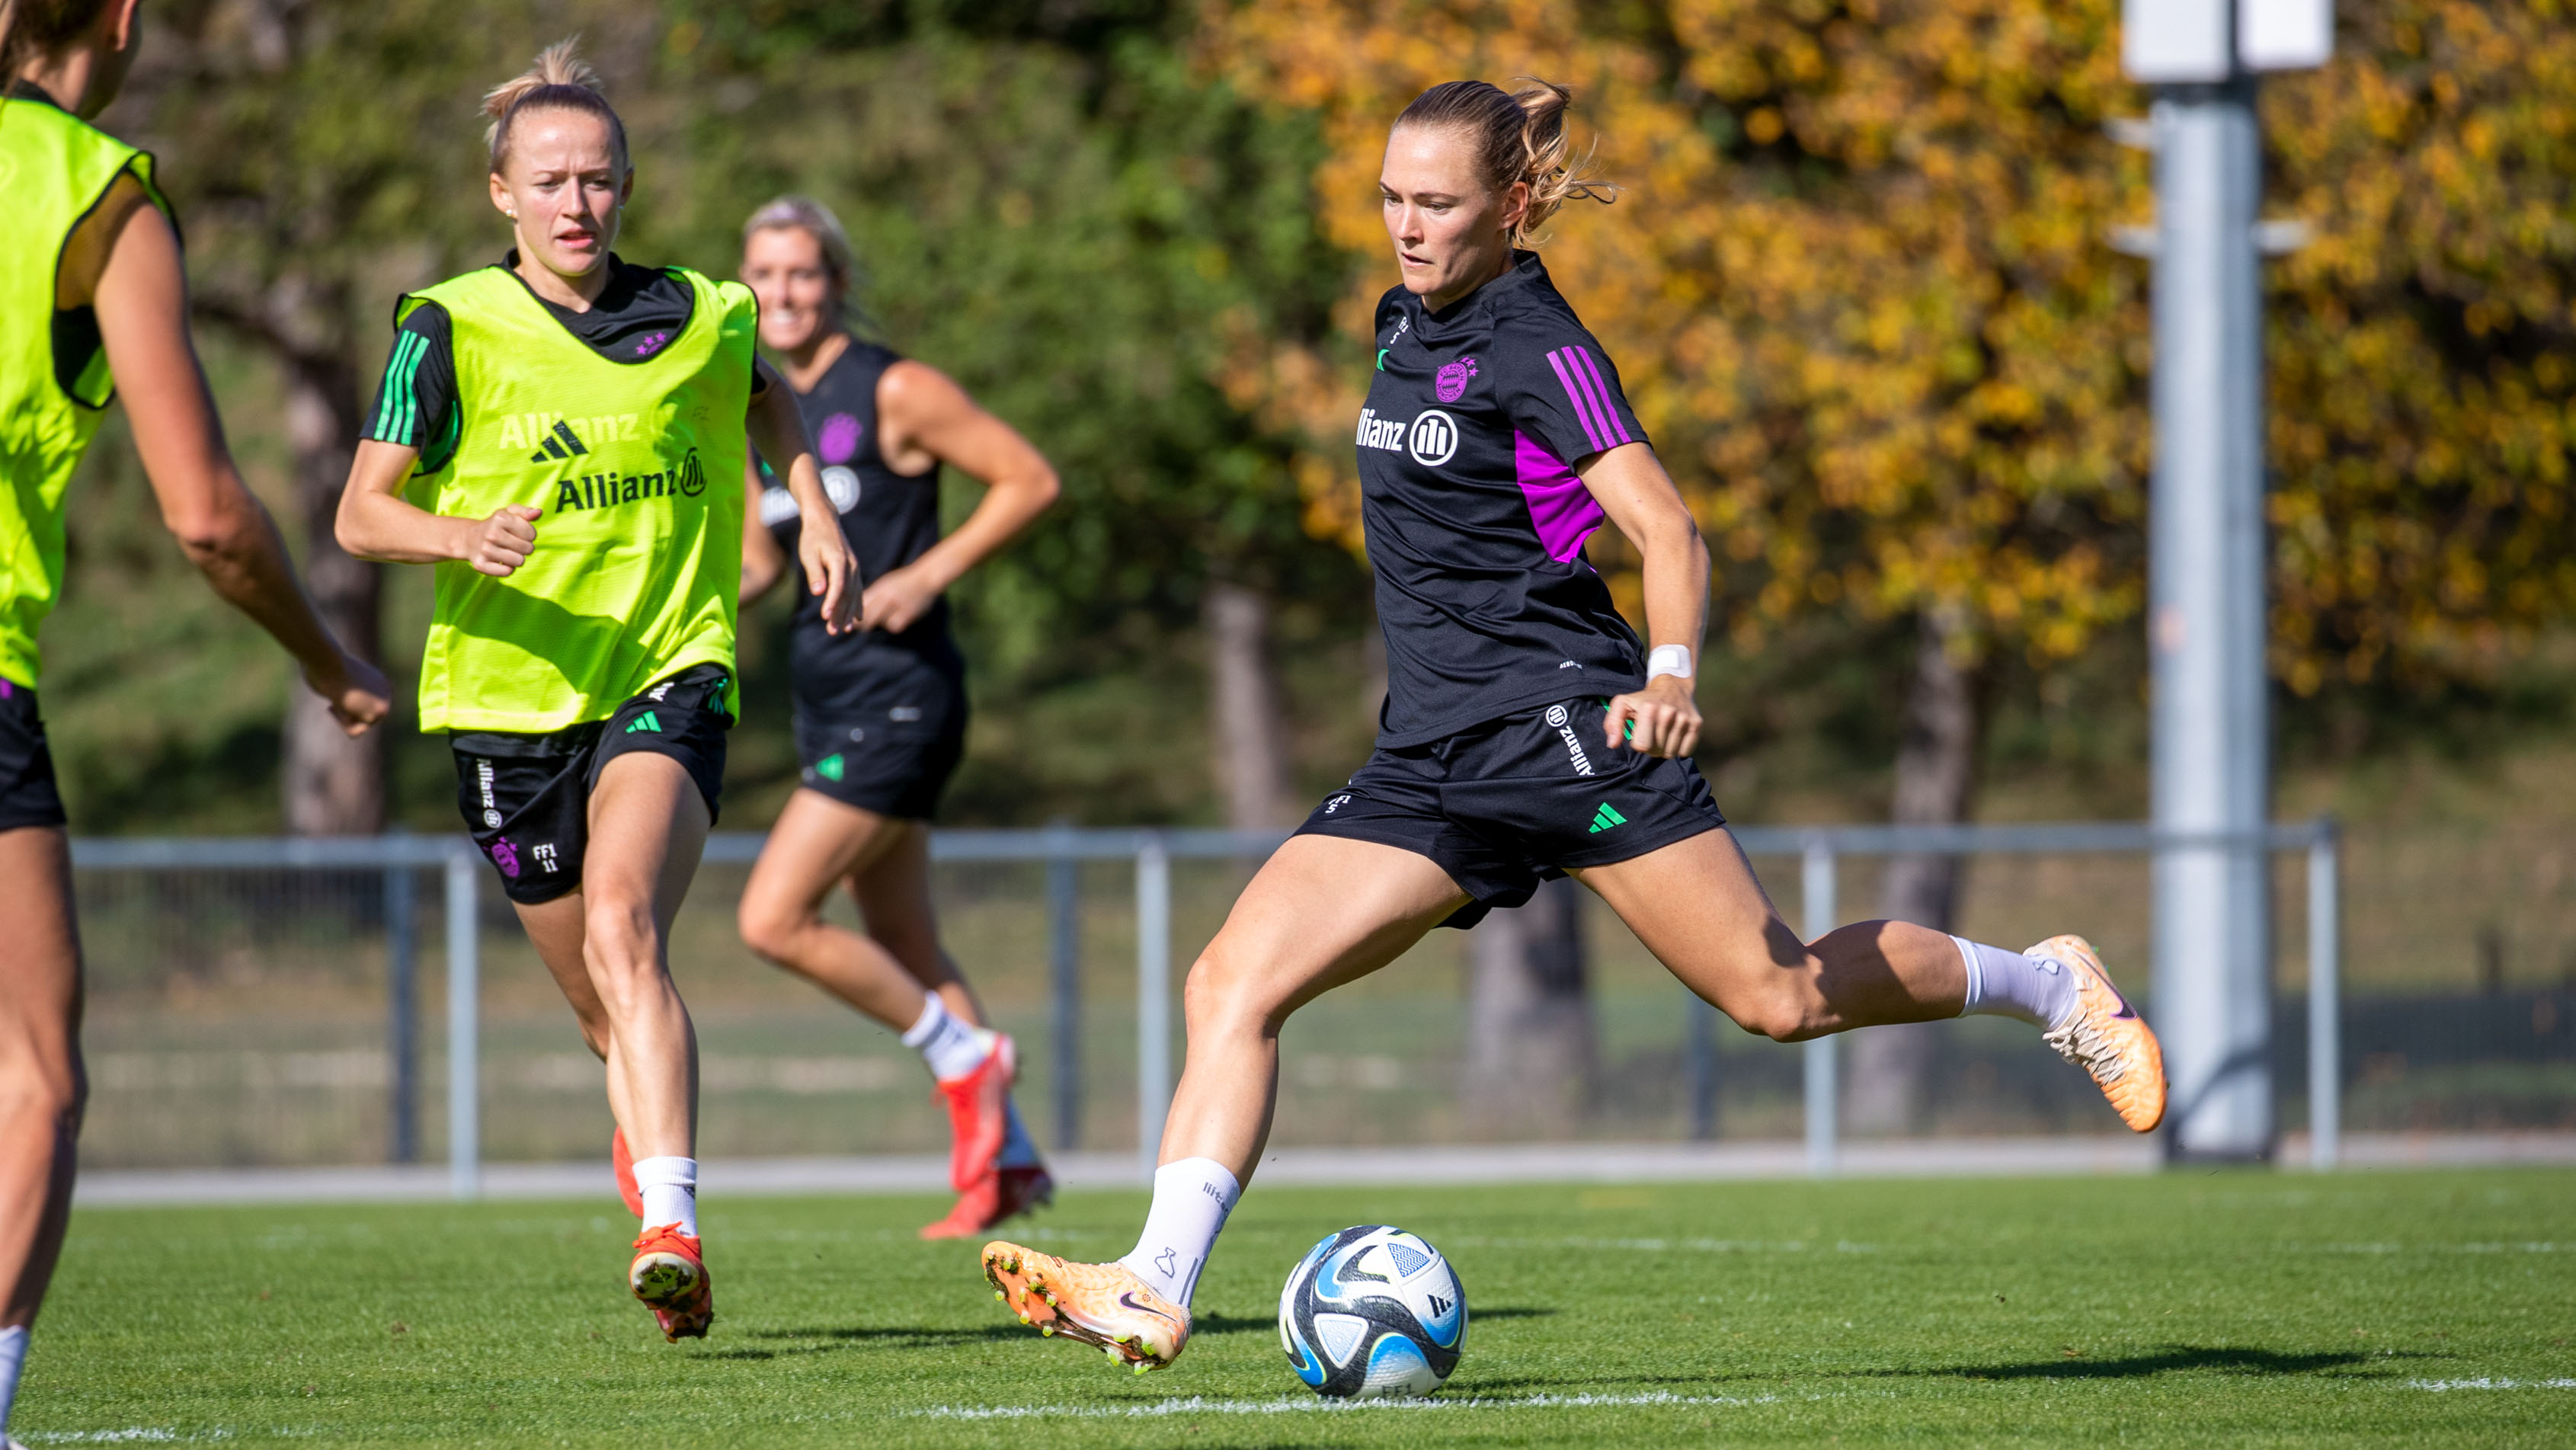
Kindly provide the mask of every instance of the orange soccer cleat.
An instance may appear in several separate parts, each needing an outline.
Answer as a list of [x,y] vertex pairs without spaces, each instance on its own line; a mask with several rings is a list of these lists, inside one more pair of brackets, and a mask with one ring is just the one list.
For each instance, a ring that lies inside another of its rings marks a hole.
[[986,1244],[982,1256],[985,1274],[997,1295],[1023,1322],[1049,1337],[1062,1336],[1102,1348],[1110,1358],[1132,1365],[1137,1373],[1168,1366],[1184,1348],[1192,1325],[1189,1311],[1166,1300],[1123,1265],[1071,1262],[999,1240]]
[[711,1279],[705,1266],[699,1238],[682,1235],[675,1224],[649,1227],[635,1242],[636,1256],[630,1266],[629,1283],[636,1298],[652,1310],[668,1341],[675,1343],[683,1337],[705,1338],[712,1319]]
[[2110,981],[2094,948],[2084,938],[2070,934],[2053,937],[2028,949],[2024,954],[2056,961],[2072,975],[2079,989],[2076,1014],[2062,1026],[2048,1031],[2043,1039],[2067,1060],[2086,1069],[2129,1128],[2141,1134],[2155,1129],[2165,1114],[2167,1085],[2158,1038]]
[[968,1075],[936,1084],[948,1108],[952,1131],[951,1187],[963,1194],[992,1173],[1007,1137],[1009,1097],[1015,1073],[1015,1043],[1007,1034],[996,1034],[992,1048],[983,1063]]
[[644,1212],[639,1186],[634,1174],[632,1158],[622,1134],[622,1129],[614,1129],[612,1136],[612,1172],[620,1197],[630,1213],[641,1219]]

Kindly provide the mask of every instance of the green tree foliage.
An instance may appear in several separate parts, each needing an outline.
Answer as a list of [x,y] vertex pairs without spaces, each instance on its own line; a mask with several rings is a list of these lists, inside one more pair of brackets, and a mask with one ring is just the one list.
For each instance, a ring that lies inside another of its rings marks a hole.
[[[1364,579],[1349,557],[1304,535],[1289,443],[1226,396],[1227,336],[1317,332],[1343,264],[1314,240],[1304,183],[1320,151],[1310,123],[1274,119],[1191,73],[1179,48],[1192,17],[1160,3],[981,6],[672,3],[658,7],[391,0],[389,4],[174,4],[112,126],[157,149],[176,192],[204,310],[284,367],[285,397],[246,375],[238,395],[293,415],[295,384],[339,370],[300,415],[345,449],[387,343],[397,293],[500,255],[508,236],[485,196],[479,96],[549,41],[578,30],[629,126],[639,178],[620,253],[731,274],[743,215],[783,189],[821,196],[847,221],[871,279],[862,302],[885,340],[948,371],[1045,450],[1065,476],[1066,500],[1021,543],[959,590],[983,710],[967,797],[989,819],[1097,809],[1122,819],[1203,810],[1200,773],[1170,770],[1164,721],[1196,715],[1197,666],[1187,645],[1201,582],[1213,573],[1318,600],[1297,618],[1309,633],[1355,637],[1365,616]],[[756,672],[785,653],[750,640],[752,711],[735,753],[754,781],[786,776],[783,681]],[[224,724],[166,722],[185,753],[224,747],[253,807],[275,728],[229,710]],[[400,811],[424,826],[447,823],[443,751],[398,739]],[[425,579],[397,570],[384,646],[398,670],[416,657]],[[127,749],[91,760],[93,802],[136,798],[124,763],[160,753]],[[234,419],[258,443],[294,441],[297,417]],[[124,713],[165,720],[166,708],[136,697]],[[775,608],[747,631],[776,633]]]

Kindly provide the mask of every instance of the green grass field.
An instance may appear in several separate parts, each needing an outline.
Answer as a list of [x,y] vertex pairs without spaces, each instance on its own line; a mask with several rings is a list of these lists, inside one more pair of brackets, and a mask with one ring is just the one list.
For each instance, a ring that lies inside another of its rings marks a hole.
[[[621,1288],[627,1222],[613,1202],[347,1208],[319,1206],[83,1211],[38,1339],[14,1428],[29,1445],[197,1439],[323,1443],[1147,1445],[1603,1444],[1672,1441],[2570,1442],[2576,1421],[2576,1172],[2501,1171],[2308,1177],[2183,1171],[2152,1179],[1255,1191],[1240,1209],[1201,1286],[1199,1334],[1172,1371],[1137,1379],[1076,1345],[1042,1342],[1005,1316],[975,1273],[972,1244],[919,1245],[910,1230],[945,1205],[906,1199],[716,1201],[705,1220],[720,1314],[704,1345],[666,1346]],[[1291,1377],[1271,1325],[1278,1283],[1303,1248],[1327,1229],[1390,1220],[1425,1233],[1457,1263],[1473,1309],[1466,1357],[1445,1394],[1421,1408],[1324,1409]],[[1072,1194],[1030,1233],[1059,1253],[1108,1258],[1129,1245],[1141,1194]]]

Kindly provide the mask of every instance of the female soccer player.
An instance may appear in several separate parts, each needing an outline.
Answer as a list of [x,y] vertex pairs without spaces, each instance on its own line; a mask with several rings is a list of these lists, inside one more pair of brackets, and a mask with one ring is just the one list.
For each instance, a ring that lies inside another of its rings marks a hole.
[[[746,222],[742,276],[759,299],[761,339],[780,361],[825,466],[822,480],[865,584],[856,633],[831,635],[813,598],[800,597],[793,624],[792,680],[801,783],[774,824],[739,905],[739,926],[746,944],[892,1029],[921,1053],[950,1110],[955,1207],[922,1237],[967,1237],[1051,1198],[1052,1182],[1009,1097],[1015,1061],[1012,1039],[985,1028],[980,1004],[940,945],[929,890],[928,823],[962,753],[967,714],[963,660],[952,637],[944,590],[1019,532],[1057,497],[1057,476],[1039,452],[937,370],[852,335],[843,321],[855,270],[846,233],[824,206],[788,196],[761,208]],[[744,532],[742,601],[748,603],[770,588],[805,529],[796,499],[755,470],[749,480],[762,524]],[[986,484],[976,510],[943,539],[938,494],[944,464]],[[864,935],[822,921],[823,899],[845,886],[861,911]]]
[[139,0],[21,0],[0,9],[0,197],[0,558],[0,1216],[0,1437],[66,1227],[86,1085],[78,1043],[83,982],[63,812],[39,711],[37,630],[58,599],[65,572],[64,493],[112,398],[122,390],[136,445],[167,525],[219,595],[257,621],[299,661],[306,682],[353,736],[385,714],[387,683],[373,666],[348,656],[313,612],[271,519],[238,477],[189,337],[187,291],[177,229],[156,184],[153,159],[86,124],[113,100],[137,52]]
[[[1188,1055],[1163,1136],[1152,1204],[1136,1250],[1114,1265],[1075,1264],[997,1241],[983,1255],[988,1279],[1027,1324],[1100,1346],[1143,1369],[1168,1364],[1187,1341],[1193,1285],[1271,1127],[1280,1025],[1303,1002],[1387,964],[1430,929],[1525,901],[1541,877],[1570,874],[1598,893],[1677,977],[1748,1030],[1789,1042],[1868,1025],[1992,1012],[2024,1018],[2091,1073],[2133,1130],[2156,1126],[2166,1092],[2158,1047],[2080,938],[2062,935],[2018,954],[1895,921],[1862,922],[1803,943],[1766,899],[1689,756],[1701,725],[1691,683],[1706,610],[1709,561],[1692,519],[1620,391],[1617,372],[1528,248],[1534,231],[1569,197],[1608,198],[1576,173],[1563,127],[1568,92],[1545,83],[1512,95],[1484,82],[1447,82],[1417,97],[1392,126],[1379,188],[1402,280],[1377,310],[1377,372],[1356,429],[1366,533],[1391,676],[1376,753],[1257,874],[1186,982]],[[1651,649],[1642,648],[1583,555],[1586,539],[1607,520],[1641,551]]]
[[[631,1201],[643,1220],[628,1281],[670,1339],[705,1335],[713,1308],[695,1215],[695,1045],[691,1022],[668,972],[666,938],[715,818],[729,726],[747,441],[788,462],[788,487],[812,521],[833,517],[797,411],[753,349],[757,307],[747,289],[679,268],[632,267],[610,252],[633,181],[622,125],[568,40],[486,97],[491,199],[512,222],[516,246],[503,261],[402,298],[394,350],[338,516],[341,543],[360,557],[438,565],[435,609],[421,675],[422,728],[450,732],[465,818],[606,1069],[620,1147],[633,1146]],[[839,530],[810,528],[799,555],[828,631],[847,627],[856,599]]]

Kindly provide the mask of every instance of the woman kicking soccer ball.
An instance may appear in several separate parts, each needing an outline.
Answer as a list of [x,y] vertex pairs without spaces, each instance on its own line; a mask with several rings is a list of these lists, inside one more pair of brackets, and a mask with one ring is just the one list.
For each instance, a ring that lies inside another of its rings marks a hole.
[[[953,1210],[922,1237],[969,1237],[1051,1198],[1052,1181],[1010,1098],[1015,1061],[1013,1040],[986,1028],[980,1004],[940,944],[929,886],[929,822],[962,755],[967,717],[963,659],[953,638],[944,590],[1015,536],[1057,497],[1057,475],[1034,447],[935,369],[853,336],[843,322],[855,268],[845,231],[823,205],[788,196],[764,206],[746,222],[742,276],[759,300],[762,341],[778,359],[820,453],[826,490],[864,582],[856,631],[832,635],[813,596],[798,598],[791,659],[800,784],[772,828],[740,902],[739,927],[747,945],[895,1031],[924,1057],[951,1115]],[[762,527],[745,530],[742,599],[747,604],[772,586],[805,529],[796,498],[756,469],[750,483]],[[948,464],[987,487],[975,511],[943,539],[938,515],[941,473]],[[820,907],[835,887],[848,889],[864,920],[864,935],[823,921]]]
[[717,813],[732,695],[746,446],[787,462],[788,487],[809,521],[799,556],[828,631],[848,628],[857,602],[849,558],[793,402],[754,352],[757,307],[748,290],[685,269],[633,267],[610,252],[633,181],[622,125],[568,40],[487,97],[490,199],[513,223],[516,245],[504,260],[402,298],[396,344],[338,516],[340,542],[362,558],[437,565],[436,605],[420,678],[422,728],[450,733],[465,819],[606,1069],[620,1160],[636,1149],[625,1190],[643,1222],[628,1280],[670,1339],[706,1334],[713,1303],[695,1215],[696,1050],[691,1022],[668,972],[666,939]]
[[[1402,279],[1377,310],[1377,372],[1356,431],[1365,526],[1391,680],[1375,754],[1257,874],[1186,982],[1187,1060],[1164,1131],[1151,1209],[1136,1249],[1116,1264],[1076,1264],[999,1241],[984,1250],[986,1277],[1025,1324],[1105,1348],[1141,1370],[1169,1364],[1188,1340],[1192,1287],[1270,1131],[1282,1022],[1307,1000],[1386,965],[1437,924],[1469,925],[1491,907],[1523,903],[1543,876],[1570,874],[1600,895],[1679,979],[1748,1030],[1789,1042],[1865,1026],[1988,1012],[2023,1018],[2093,1077],[2135,1131],[2160,1121],[2166,1092],[2158,1045],[2079,937],[2059,936],[2019,954],[1900,922],[1861,922],[1803,943],[1772,908],[1689,757],[1700,727],[1692,681],[1707,608],[1709,560],[1692,519],[1620,391],[1617,372],[1529,249],[1533,231],[1569,197],[1608,198],[1576,175],[1562,121],[1569,93],[1548,83],[1511,95],[1483,82],[1450,82],[1417,97],[1391,128],[1381,179],[1382,210]],[[1641,551],[1651,649],[1643,648],[1583,555],[1587,539],[1607,520]]]

